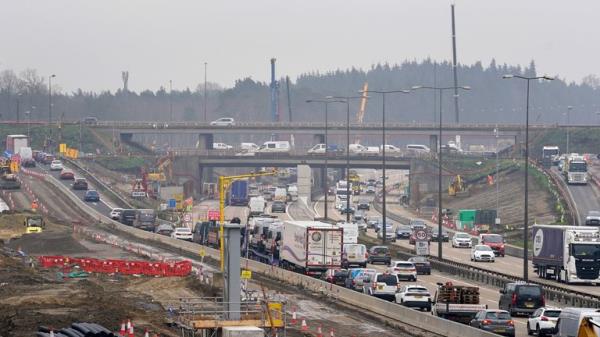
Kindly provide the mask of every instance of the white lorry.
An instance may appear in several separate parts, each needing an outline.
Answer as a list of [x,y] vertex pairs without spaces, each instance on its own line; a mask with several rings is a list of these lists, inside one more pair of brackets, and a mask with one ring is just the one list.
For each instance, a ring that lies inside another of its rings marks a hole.
[[552,278],[558,281],[569,283],[576,283],[593,284],[600,283],[600,227],[578,226],[534,225],[532,229],[533,241],[533,263],[534,271],[542,278]]
[[353,244],[358,243],[359,230],[358,225],[357,223],[341,222],[336,224],[341,228],[343,229],[343,240],[344,244]]
[[276,201],[287,202],[287,192],[286,188],[282,187],[277,187],[274,192],[273,201]]
[[308,275],[319,275],[332,268],[341,268],[343,247],[343,229],[331,224],[315,221],[284,221],[281,245],[279,248],[280,263],[282,267],[304,273]]
[[254,216],[262,214],[264,214],[265,209],[267,204],[265,199],[261,196],[257,196],[250,198],[248,205],[250,209],[250,216]]
[[584,157],[577,154],[572,154],[567,156],[563,170],[567,184],[587,184],[588,182],[587,163]]
[[291,201],[296,201],[298,197],[298,186],[293,184],[288,186],[287,193]]

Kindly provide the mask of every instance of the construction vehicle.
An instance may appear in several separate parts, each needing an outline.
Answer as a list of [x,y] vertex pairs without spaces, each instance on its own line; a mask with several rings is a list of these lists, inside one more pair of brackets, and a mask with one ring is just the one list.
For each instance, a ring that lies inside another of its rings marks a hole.
[[449,196],[468,196],[468,192],[466,191],[466,187],[464,182],[461,176],[460,175],[456,175],[451,183],[448,188],[448,192]]
[[444,283],[436,283],[438,287],[435,294],[434,305],[432,308],[432,314],[450,320],[467,324],[473,319],[478,312],[487,308],[485,304],[480,304],[479,291],[478,287],[454,285],[450,282]]
[[598,333],[597,332],[600,328],[600,320],[599,320],[595,317],[591,317],[585,316],[581,321],[579,327],[577,336],[580,337],[599,337]]
[[360,181],[360,177],[355,170],[350,170],[349,173],[349,180],[351,183],[353,195],[359,195],[362,191]]
[[0,189],[20,189],[21,185],[17,178],[17,176],[13,173],[18,171],[18,163],[7,159],[3,159],[5,160],[0,161]]
[[25,232],[26,234],[35,233],[41,233],[45,227],[45,222],[42,216],[40,215],[28,215],[24,221],[24,227],[26,227]]

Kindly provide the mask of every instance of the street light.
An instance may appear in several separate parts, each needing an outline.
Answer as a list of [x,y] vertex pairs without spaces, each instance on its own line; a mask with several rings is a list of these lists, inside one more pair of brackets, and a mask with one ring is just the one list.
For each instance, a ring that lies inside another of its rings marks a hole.
[[375,93],[382,95],[382,190],[383,188],[382,197],[382,202],[383,206],[382,211],[382,243],[385,244],[386,240],[386,229],[387,225],[386,220],[387,213],[386,206],[386,151],[385,153],[386,145],[385,120],[385,100],[386,94],[399,93],[407,94],[411,92],[410,90],[406,89],[402,89],[400,90],[381,91],[375,90],[362,90],[358,92],[362,94]]
[[52,88],[52,78],[55,78],[56,76],[57,75],[53,74],[49,76],[49,97],[48,95],[49,101],[49,113],[48,118],[49,136],[49,140],[51,140],[52,136]]
[[442,95],[444,90],[455,90],[459,89],[464,90],[471,90],[471,86],[460,86],[442,87],[420,86],[413,86],[412,89],[414,90],[425,89],[435,90],[439,91],[439,117],[438,162],[438,175],[439,173],[438,182],[438,257],[441,261],[443,259],[442,248],[442,242],[443,244],[442,235],[442,127],[443,123],[442,106]]
[[516,78],[524,80],[527,82],[526,93],[526,123],[525,156],[525,193],[524,216],[524,235],[523,278],[527,283],[528,279],[528,237],[529,233],[528,226],[528,169],[529,149],[529,145],[528,141],[529,137],[529,103],[530,81],[535,80],[553,80],[553,78],[548,76],[530,77],[509,74],[501,76],[504,79],[511,79]]
[[324,138],[325,148],[325,167],[324,180],[322,176],[323,185],[325,198],[324,199],[324,218],[327,219],[328,217],[328,192],[329,188],[328,183],[328,157],[327,153],[328,145],[328,105],[331,103],[338,103],[344,101],[335,101],[327,99],[312,99],[310,100],[306,100],[306,103],[323,103],[325,107],[325,134]]
[[32,143],[30,137],[30,130],[31,112],[28,110],[24,112],[28,119],[27,128],[27,134],[28,140],[30,144]]
[[[347,134],[346,155],[346,182],[347,180],[346,189],[347,196],[346,209],[350,211],[350,183],[349,178],[350,172],[349,174],[350,148],[350,114],[350,105],[349,103],[351,99],[358,99],[369,98],[365,95],[360,96],[327,96],[326,99],[341,99],[345,102],[347,106],[346,127]],[[350,212],[346,212],[346,222],[350,222]]]

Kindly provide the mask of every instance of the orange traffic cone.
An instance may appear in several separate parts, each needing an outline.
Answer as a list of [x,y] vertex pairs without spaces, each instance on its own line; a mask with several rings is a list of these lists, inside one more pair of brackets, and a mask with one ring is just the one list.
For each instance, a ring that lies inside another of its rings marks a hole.
[[295,306],[293,309],[291,323],[292,324],[294,325],[297,324],[297,319],[296,310]]
[[317,337],[323,337],[322,328],[321,324],[320,323],[317,329]]
[[334,329],[332,327],[330,330],[330,337],[335,337],[334,333]]
[[308,327],[305,319],[302,319],[301,327],[301,331],[308,331]]
[[125,337],[126,333],[126,323],[123,321],[122,321],[120,330],[119,331],[119,336],[124,337]]

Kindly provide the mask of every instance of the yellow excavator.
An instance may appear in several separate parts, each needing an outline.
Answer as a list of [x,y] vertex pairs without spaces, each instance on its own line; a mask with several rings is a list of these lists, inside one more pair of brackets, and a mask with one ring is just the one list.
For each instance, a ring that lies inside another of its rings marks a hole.
[[42,216],[40,215],[28,215],[24,221],[24,226],[26,227],[25,232],[26,234],[37,233],[41,233],[45,227],[45,222]]
[[578,331],[578,337],[599,337],[597,333],[595,328],[600,328],[600,322],[596,321],[595,318],[586,316],[581,320]]
[[461,176],[460,175],[456,175],[451,183],[448,188],[448,192],[449,196],[463,196],[467,193],[465,184]]

